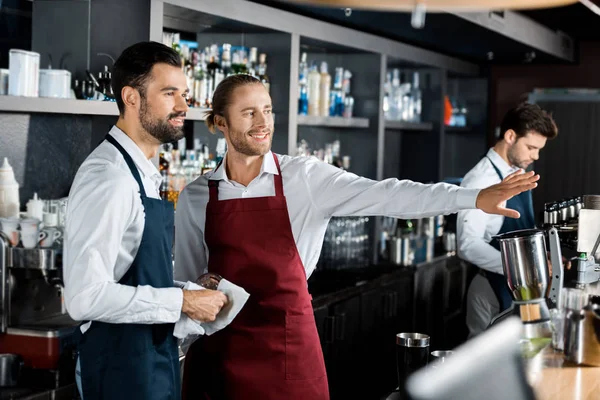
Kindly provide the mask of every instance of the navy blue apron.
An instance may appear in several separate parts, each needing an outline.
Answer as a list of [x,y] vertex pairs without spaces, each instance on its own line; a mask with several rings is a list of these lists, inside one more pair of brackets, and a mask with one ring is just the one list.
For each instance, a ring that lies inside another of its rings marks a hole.
[[[520,214],[520,218],[517,219],[505,217],[503,224],[498,234],[519,230],[535,228],[535,224],[533,207],[531,191],[525,191],[507,201],[507,208],[517,210]],[[510,293],[505,276],[501,274],[485,271],[484,274],[488,280],[500,304],[500,313],[511,306],[513,299]],[[504,179],[500,171],[494,163],[487,157],[501,180]],[[500,248],[498,240],[492,239],[490,244],[499,251]]]
[[[173,336],[174,324],[113,324],[93,321],[89,329],[82,336],[79,348],[80,353],[83,396],[84,400],[116,400],[121,399],[132,400],[136,399],[153,400],[180,399],[180,371],[176,337]],[[133,262],[129,269],[119,282],[124,285],[135,286],[147,285],[157,288],[173,287],[172,250],[174,215],[173,203],[147,197],[138,170],[130,156],[113,137],[107,135],[106,139],[121,152],[140,188],[140,195],[145,213],[145,222],[143,234],[139,249]]]

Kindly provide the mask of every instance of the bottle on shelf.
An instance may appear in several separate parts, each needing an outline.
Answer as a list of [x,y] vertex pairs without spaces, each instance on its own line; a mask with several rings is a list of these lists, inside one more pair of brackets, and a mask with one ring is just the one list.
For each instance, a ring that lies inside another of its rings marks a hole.
[[299,85],[298,111],[298,114],[303,115],[308,115],[308,92],[307,88],[308,80],[308,68],[306,60],[307,60],[307,53],[303,52],[301,56],[301,60],[299,66],[299,77],[298,81]]
[[417,123],[421,122],[422,106],[422,93],[420,87],[419,76],[419,72],[415,71],[413,74],[413,82],[412,89],[410,97],[411,97],[412,109],[413,110],[412,115],[412,122],[417,122]]
[[221,64],[221,68],[223,72],[224,77],[226,77],[232,74],[231,50],[231,44],[225,43],[222,46]]
[[331,98],[330,111],[329,116],[342,116],[343,112],[344,98],[343,85],[344,73],[344,69],[338,66],[335,70],[335,76],[330,98]]
[[320,68],[321,73],[320,84],[319,97],[320,95],[319,104],[319,116],[329,116],[330,112],[330,99],[331,81],[331,77],[328,71],[328,66],[327,62],[322,62]]
[[270,91],[270,81],[267,72],[266,54],[262,52],[259,56],[259,63],[257,73],[258,71],[258,78],[263,84],[269,93]]
[[320,97],[320,86],[321,74],[318,72],[316,64],[313,64],[310,68],[308,76],[308,115],[313,116],[318,116],[320,109],[319,105]]

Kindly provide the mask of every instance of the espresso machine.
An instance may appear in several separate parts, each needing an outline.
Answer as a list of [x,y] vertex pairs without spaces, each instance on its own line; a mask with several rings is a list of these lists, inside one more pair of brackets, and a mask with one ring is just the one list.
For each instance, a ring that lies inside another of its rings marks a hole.
[[550,286],[549,268],[547,258],[545,231],[533,229],[508,232],[495,237],[499,240],[504,274],[513,300],[512,306],[494,318],[491,324],[495,324],[509,316],[515,315],[519,316],[523,324],[524,331],[523,338],[552,338],[552,329],[549,308],[558,306],[561,289],[563,285],[563,276],[561,248],[558,244],[558,234],[556,228],[551,228],[548,232],[552,270],[552,277]]
[[[64,306],[62,272],[62,251],[58,248],[23,248],[11,246],[9,238],[0,231],[0,299],[0,353],[17,355],[21,361],[18,382],[13,390],[29,390],[29,394],[38,393],[42,390],[52,390],[71,386],[74,381],[74,361],[76,322],[69,317]],[[0,394],[4,394],[10,388],[0,388]]]

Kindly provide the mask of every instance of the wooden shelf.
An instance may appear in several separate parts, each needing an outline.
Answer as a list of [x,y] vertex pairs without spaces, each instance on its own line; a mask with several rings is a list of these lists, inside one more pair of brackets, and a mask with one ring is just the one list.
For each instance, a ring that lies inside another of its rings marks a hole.
[[385,120],[385,128],[389,129],[413,131],[431,131],[433,128],[433,124],[430,122],[413,122],[390,120]]
[[297,122],[299,126],[312,126],[348,128],[369,128],[369,118],[355,118],[333,117],[308,116],[306,115],[297,115]]
[[[0,112],[15,113],[45,113],[62,114],[85,115],[97,115],[118,116],[118,110],[116,102],[69,99],[60,99],[33,97],[5,96],[0,96]],[[185,119],[192,120],[204,120],[204,113],[208,110],[204,108],[190,108]]]

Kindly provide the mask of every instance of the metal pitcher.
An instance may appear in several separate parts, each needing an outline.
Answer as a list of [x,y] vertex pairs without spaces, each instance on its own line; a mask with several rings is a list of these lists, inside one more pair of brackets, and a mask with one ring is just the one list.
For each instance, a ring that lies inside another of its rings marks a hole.
[[577,364],[583,364],[593,366],[600,366],[600,307],[597,305],[589,305],[580,310],[568,310],[565,319],[564,342],[564,350],[566,359]]
[[531,229],[510,232],[494,237],[499,240],[500,245],[503,269],[510,290],[514,300],[527,302],[532,300],[544,298],[549,282],[547,257],[545,240],[543,231],[539,230]]

